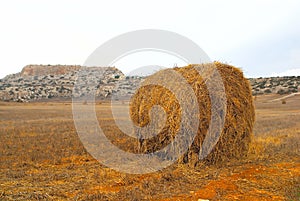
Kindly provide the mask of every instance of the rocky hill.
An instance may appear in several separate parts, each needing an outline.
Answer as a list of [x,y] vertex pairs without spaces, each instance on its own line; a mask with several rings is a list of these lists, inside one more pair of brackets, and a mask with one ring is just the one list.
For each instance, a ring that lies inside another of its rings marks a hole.
[[[79,97],[94,92],[95,90],[96,98],[102,99],[109,98],[111,95],[116,93],[124,97],[131,96],[144,78],[140,77],[125,77],[121,71],[114,67],[84,67],[77,65],[28,65],[19,73],[6,76],[6,77],[0,80],[0,100],[5,101],[11,101],[26,102],[39,100],[64,99],[69,99],[73,96]],[[252,86],[252,91],[253,95],[258,95],[271,93],[282,94],[289,94],[295,92],[300,91],[300,77],[293,76],[291,77],[252,78],[249,79]]]
[[[38,100],[55,99],[60,99],[64,98],[69,99],[74,95],[80,96],[95,90],[96,96],[100,98],[104,98],[111,94],[115,84],[114,84],[117,80],[124,79],[123,73],[116,68],[112,67],[90,67],[58,65],[54,66],[48,65],[30,65],[23,68],[23,70],[19,73],[10,75],[0,80],[0,100],[7,101],[12,101],[25,102]],[[83,83],[77,84],[77,90],[73,94],[73,89],[75,85],[75,82],[79,82],[79,81]],[[90,88],[95,85],[95,89]],[[78,78],[80,73],[80,81]],[[76,94],[77,92],[81,94]]]

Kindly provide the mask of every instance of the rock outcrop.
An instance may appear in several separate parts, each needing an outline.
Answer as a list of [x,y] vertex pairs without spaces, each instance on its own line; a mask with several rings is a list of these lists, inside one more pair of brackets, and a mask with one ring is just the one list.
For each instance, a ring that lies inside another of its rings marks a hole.
[[27,76],[34,76],[53,75],[60,75],[67,74],[71,72],[77,71],[82,67],[78,65],[26,65],[22,70],[20,74],[22,77]]

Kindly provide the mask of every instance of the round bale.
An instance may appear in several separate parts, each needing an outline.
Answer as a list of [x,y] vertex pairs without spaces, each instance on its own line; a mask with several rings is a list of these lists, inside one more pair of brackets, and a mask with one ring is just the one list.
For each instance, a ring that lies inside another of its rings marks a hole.
[[[218,62],[210,64],[201,64],[204,65],[214,65],[222,79],[225,91],[226,101],[224,102],[226,109],[225,119],[221,134],[217,142],[213,147],[212,151],[202,160],[209,164],[213,164],[226,161],[233,158],[240,158],[247,155],[252,136],[255,114],[250,84],[243,74],[241,70],[236,67]],[[151,117],[160,119],[160,116],[151,115],[151,109],[158,104],[165,112],[164,123],[158,134],[146,139],[140,139],[139,146],[139,153],[153,153],[164,148],[174,139],[180,128],[180,124],[182,111],[179,102],[172,91],[163,86],[151,84],[141,86],[138,90],[132,97],[130,104],[130,116],[135,125],[142,127],[147,126],[151,121]],[[195,63],[184,67],[172,68],[182,76],[191,87],[198,101],[199,113],[193,118],[198,118],[199,122],[197,132],[192,144],[184,155],[179,158],[179,162],[196,164],[199,160],[198,156],[207,133],[212,117],[212,107],[208,89],[205,80],[194,67]],[[173,87],[183,87],[174,80]],[[157,74],[163,72],[159,72],[147,78],[146,81]],[[137,138],[140,134],[138,128],[136,131]],[[187,101],[192,100],[187,97]]]

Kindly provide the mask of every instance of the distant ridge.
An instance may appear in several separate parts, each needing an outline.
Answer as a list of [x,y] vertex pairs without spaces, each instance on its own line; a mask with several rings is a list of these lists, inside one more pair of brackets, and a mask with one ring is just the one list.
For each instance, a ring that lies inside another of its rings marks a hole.
[[299,91],[300,91],[300,76],[285,76],[283,77],[279,77],[259,78],[250,78],[249,80],[251,84],[252,88],[252,94],[255,95],[268,94],[272,93],[279,94],[288,94],[295,93]]
[[[130,97],[135,91],[135,90],[144,79],[144,77],[138,76],[125,76],[121,71],[114,67],[86,67],[78,65],[27,65],[18,73],[9,75],[2,79],[0,79],[0,100],[7,101],[28,102],[32,101],[53,99],[55,100],[63,98],[64,99],[71,99],[73,94],[77,73],[81,70],[85,70],[89,73],[84,74],[83,80],[87,82],[93,82],[97,87],[96,98],[105,99],[111,97],[112,94],[116,92],[120,93],[125,97]],[[265,94],[290,94],[300,92],[300,76],[286,76],[282,77],[256,78],[248,78],[252,87],[252,94],[255,96]],[[83,83],[79,91],[89,93],[90,89]],[[116,83],[118,83],[118,89],[115,89]],[[89,76],[93,74],[97,76]]]

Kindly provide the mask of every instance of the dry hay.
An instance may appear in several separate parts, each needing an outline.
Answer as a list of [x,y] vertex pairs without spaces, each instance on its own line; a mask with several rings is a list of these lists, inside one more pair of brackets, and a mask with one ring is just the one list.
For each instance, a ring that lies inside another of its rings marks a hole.
[[[203,160],[207,163],[211,164],[228,160],[227,159],[244,157],[248,152],[252,136],[253,125],[255,118],[255,114],[251,89],[248,80],[244,78],[243,74],[239,69],[229,65],[217,62],[213,62],[218,70],[223,82],[226,93],[225,105],[227,102],[225,121],[220,138],[208,156]],[[140,140],[139,153],[152,153],[165,147],[173,141],[180,127],[181,115],[182,110],[176,96],[168,89],[162,86],[152,84],[141,86],[131,99],[130,108],[130,115],[134,123],[141,127],[145,127],[152,121],[151,117],[157,118],[161,121],[159,116],[150,116],[151,108],[156,105],[161,106],[165,112],[165,119],[164,126],[157,135],[148,139]],[[185,79],[192,88],[195,95],[198,101],[199,113],[195,118],[199,118],[199,124],[197,133],[195,138],[187,153],[179,159],[185,163],[194,163],[198,161],[198,155],[208,130],[211,119],[212,112],[211,101],[205,79],[194,69],[194,65],[190,65],[180,68],[172,68],[177,72]],[[182,87],[174,82],[172,87]],[[138,130],[136,130],[136,135],[139,135]],[[187,97],[186,102],[191,100]],[[202,64],[207,66],[213,64]],[[153,75],[155,76],[163,70]]]

